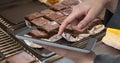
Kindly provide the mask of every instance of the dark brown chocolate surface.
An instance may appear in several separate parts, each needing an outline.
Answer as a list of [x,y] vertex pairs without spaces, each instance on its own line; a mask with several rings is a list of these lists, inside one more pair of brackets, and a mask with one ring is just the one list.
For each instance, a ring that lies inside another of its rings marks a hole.
[[43,27],[45,28],[47,32],[51,32],[59,28],[60,25],[55,22],[51,22],[47,24],[45,24],[47,25]]
[[64,16],[55,20],[57,23],[62,24],[62,23],[67,16]]
[[38,12],[33,12],[35,13],[32,13],[26,16],[25,18],[30,21],[36,18],[38,18],[42,16],[44,16]]
[[37,38],[47,38],[48,36],[48,34],[44,31],[38,30],[34,30],[30,33],[28,34],[31,36]]
[[66,16],[67,16],[72,12],[72,8],[69,8],[59,11],[64,14]]
[[54,21],[59,18],[63,17],[64,15],[63,14],[59,12],[57,12],[44,16],[47,18]]
[[54,5],[51,7],[50,8],[54,10],[59,11],[63,9],[68,8],[68,6],[61,4],[57,4],[59,5]]
[[61,3],[67,6],[77,5],[79,2],[78,0],[65,0],[65,1]]
[[31,21],[32,23],[41,28],[48,32],[50,32],[54,30],[59,28],[59,24],[58,24],[55,22],[51,22],[48,20],[42,17],[40,18],[38,18]]
[[44,9],[46,10],[42,10],[40,13],[44,15],[47,15],[55,13],[53,10],[49,9]]

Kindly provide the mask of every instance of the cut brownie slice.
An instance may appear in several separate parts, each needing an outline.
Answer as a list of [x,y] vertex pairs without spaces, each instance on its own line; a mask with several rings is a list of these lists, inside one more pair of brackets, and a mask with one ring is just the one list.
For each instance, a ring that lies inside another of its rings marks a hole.
[[55,13],[55,11],[48,9],[44,9],[46,10],[42,10],[40,13],[43,15],[47,15]]
[[61,3],[67,6],[77,5],[79,2],[78,0],[65,0],[65,1]]
[[46,34],[45,31],[38,30],[34,30],[28,34],[31,36],[37,38],[47,38],[48,36],[47,32]]
[[44,16],[38,12],[33,12],[35,13],[27,14],[29,15],[25,16],[25,20],[26,19],[30,21],[36,18],[38,18],[42,16]]
[[41,14],[45,15],[43,16],[45,17],[49,19],[49,20],[53,20],[53,21],[65,15],[61,14],[63,13],[52,11],[54,10],[47,9],[42,11],[41,10]]
[[54,21],[59,18],[63,17],[64,15],[62,13],[58,12],[48,15],[46,15],[47,18]]
[[40,18],[38,18],[31,21],[32,23],[44,30],[48,32],[48,33],[53,31],[54,30],[58,29],[59,28],[59,24],[58,24],[55,22],[51,22],[48,20],[42,17]]
[[59,28],[60,25],[58,23],[54,22],[48,22],[50,23],[46,24],[47,25],[43,27],[45,28],[47,32],[51,32]]
[[72,8],[69,8],[59,11],[64,14],[66,16],[67,16],[72,12]]
[[59,5],[54,5],[50,7],[50,8],[54,10],[59,11],[63,9],[68,8],[68,6],[61,4],[57,4]]
[[55,20],[57,23],[62,24],[62,23],[67,16],[64,16]]

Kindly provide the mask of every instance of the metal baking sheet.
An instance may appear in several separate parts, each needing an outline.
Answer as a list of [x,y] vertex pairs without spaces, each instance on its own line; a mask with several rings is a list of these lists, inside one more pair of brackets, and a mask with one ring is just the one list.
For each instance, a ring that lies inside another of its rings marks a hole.
[[53,42],[42,40],[35,38],[24,36],[25,35],[32,31],[33,30],[38,29],[34,26],[30,28],[27,28],[19,33],[17,34],[16,35],[17,38],[19,39],[33,41],[35,43],[39,44],[43,44],[52,46],[60,48],[67,49],[80,52],[89,53],[95,44],[97,40],[94,38],[89,38],[89,41],[88,39],[89,42],[87,42],[85,47],[82,48],[78,47],[70,46],[63,43],[55,42]]

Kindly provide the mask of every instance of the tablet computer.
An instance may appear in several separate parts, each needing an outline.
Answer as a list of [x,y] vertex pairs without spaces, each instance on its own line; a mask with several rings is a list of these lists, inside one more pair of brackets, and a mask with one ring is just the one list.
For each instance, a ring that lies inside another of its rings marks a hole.
[[63,39],[60,40],[55,42],[48,41],[35,38],[26,36],[25,35],[29,33],[33,30],[36,30],[38,28],[34,26],[30,27],[32,28],[27,28],[24,30],[23,30],[15,35],[18,39],[27,40],[28,40],[35,43],[40,44],[48,45],[51,46],[61,48],[70,50],[79,52],[88,53],[89,53],[94,46],[97,40],[98,39],[87,37],[89,38],[83,39],[83,41],[76,42],[72,43],[74,42],[70,43],[72,42],[68,42]]

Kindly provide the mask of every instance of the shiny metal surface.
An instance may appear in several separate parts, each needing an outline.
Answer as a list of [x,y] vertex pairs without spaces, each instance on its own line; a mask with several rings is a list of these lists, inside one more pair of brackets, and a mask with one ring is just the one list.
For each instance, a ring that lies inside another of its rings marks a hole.
[[[20,53],[24,51],[31,55],[34,59],[35,57],[36,62],[34,63],[40,63],[40,60],[37,58],[29,51],[25,48],[19,43],[10,35],[4,30],[0,27],[0,52],[4,54],[2,55],[5,55],[6,58],[13,56]],[[10,27],[11,29],[11,26],[3,20],[2,19],[1,17],[0,19],[0,23],[1,23],[6,27],[9,29]],[[9,25],[9,26],[8,27],[8,25]]]

